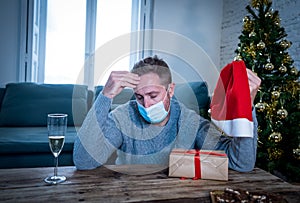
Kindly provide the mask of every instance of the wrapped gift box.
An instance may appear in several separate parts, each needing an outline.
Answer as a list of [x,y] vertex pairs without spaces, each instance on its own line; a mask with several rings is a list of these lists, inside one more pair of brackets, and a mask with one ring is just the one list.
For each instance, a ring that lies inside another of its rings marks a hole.
[[177,149],[173,149],[170,155],[169,164],[169,177],[178,177],[198,179],[226,180],[228,180],[228,158],[224,151],[206,150],[191,150]]

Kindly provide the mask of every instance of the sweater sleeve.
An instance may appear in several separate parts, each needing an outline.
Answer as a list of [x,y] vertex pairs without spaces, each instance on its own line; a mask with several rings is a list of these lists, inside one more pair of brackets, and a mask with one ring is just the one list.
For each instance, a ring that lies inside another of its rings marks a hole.
[[108,159],[115,150],[121,145],[122,141],[122,137],[119,131],[116,127],[110,113],[111,104],[112,100],[108,98],[101,94],[100,93],[94,104],[88,113],[82,125],[78,131],[74,144],[73,156],[73,160],[75,165],[78,170],[86,170],[95,168],[105,164]]
[[255,108],[252,112],[253,117],[254,127],[253,137],[234,137],[224,136],[212,123],[206,122],[201,122],[201,123],[196,140],[195,144],[195,148],[220,150],[224,150],[228,157],[229,161],[229,168],[237,171],[244,172],[252,171],[255,165],[257,145],[257,122]]

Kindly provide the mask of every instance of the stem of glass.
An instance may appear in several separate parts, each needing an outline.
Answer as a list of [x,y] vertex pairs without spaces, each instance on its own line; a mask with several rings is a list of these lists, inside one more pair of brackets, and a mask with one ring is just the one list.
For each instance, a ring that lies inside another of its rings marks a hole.
[[55,161],[54,165],[55,163],[54,172],[54,176],[57,177],[57,173],[58,161],[58,156],[56,156],[54,160]]

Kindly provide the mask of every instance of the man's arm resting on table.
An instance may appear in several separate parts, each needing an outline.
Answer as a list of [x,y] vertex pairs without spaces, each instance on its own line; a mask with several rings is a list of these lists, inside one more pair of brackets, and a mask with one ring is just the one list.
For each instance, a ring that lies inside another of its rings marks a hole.
[[220,140],[217,146],[216,145],[216,149],[220,150],[224,150],[228,156],[229,162],[229,168],[230,168],[237,171],[243,172],[247,172],[252,171],[255,165],[256,160],[257,142],[257,122],[255,110],[254,108],[252,112],[254,128],[253,129],[253,137],[235,137],[221,136]]

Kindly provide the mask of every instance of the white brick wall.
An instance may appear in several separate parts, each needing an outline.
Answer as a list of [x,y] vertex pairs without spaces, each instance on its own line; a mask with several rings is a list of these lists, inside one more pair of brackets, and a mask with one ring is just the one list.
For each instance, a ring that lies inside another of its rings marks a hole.
[[[223,5],[223,15],[222,32],[221,47],[220,68],[224,67],[224,66],[232,61],[235,55],[234,51],[237,47],[239,41],[238,37],[240,36],[242,29],[243,21],[243,17],[249,14],[245,7],[250,4],[250,0],[224,0]],[[272,8],[279,11],[279,16],[281,19],[281,25],[285,30],[287,34],[287,40],[292,41],[292,46],[287,50],[290,55],[294,61],[294,65],[300,70],[300,0],[273,0]]]

